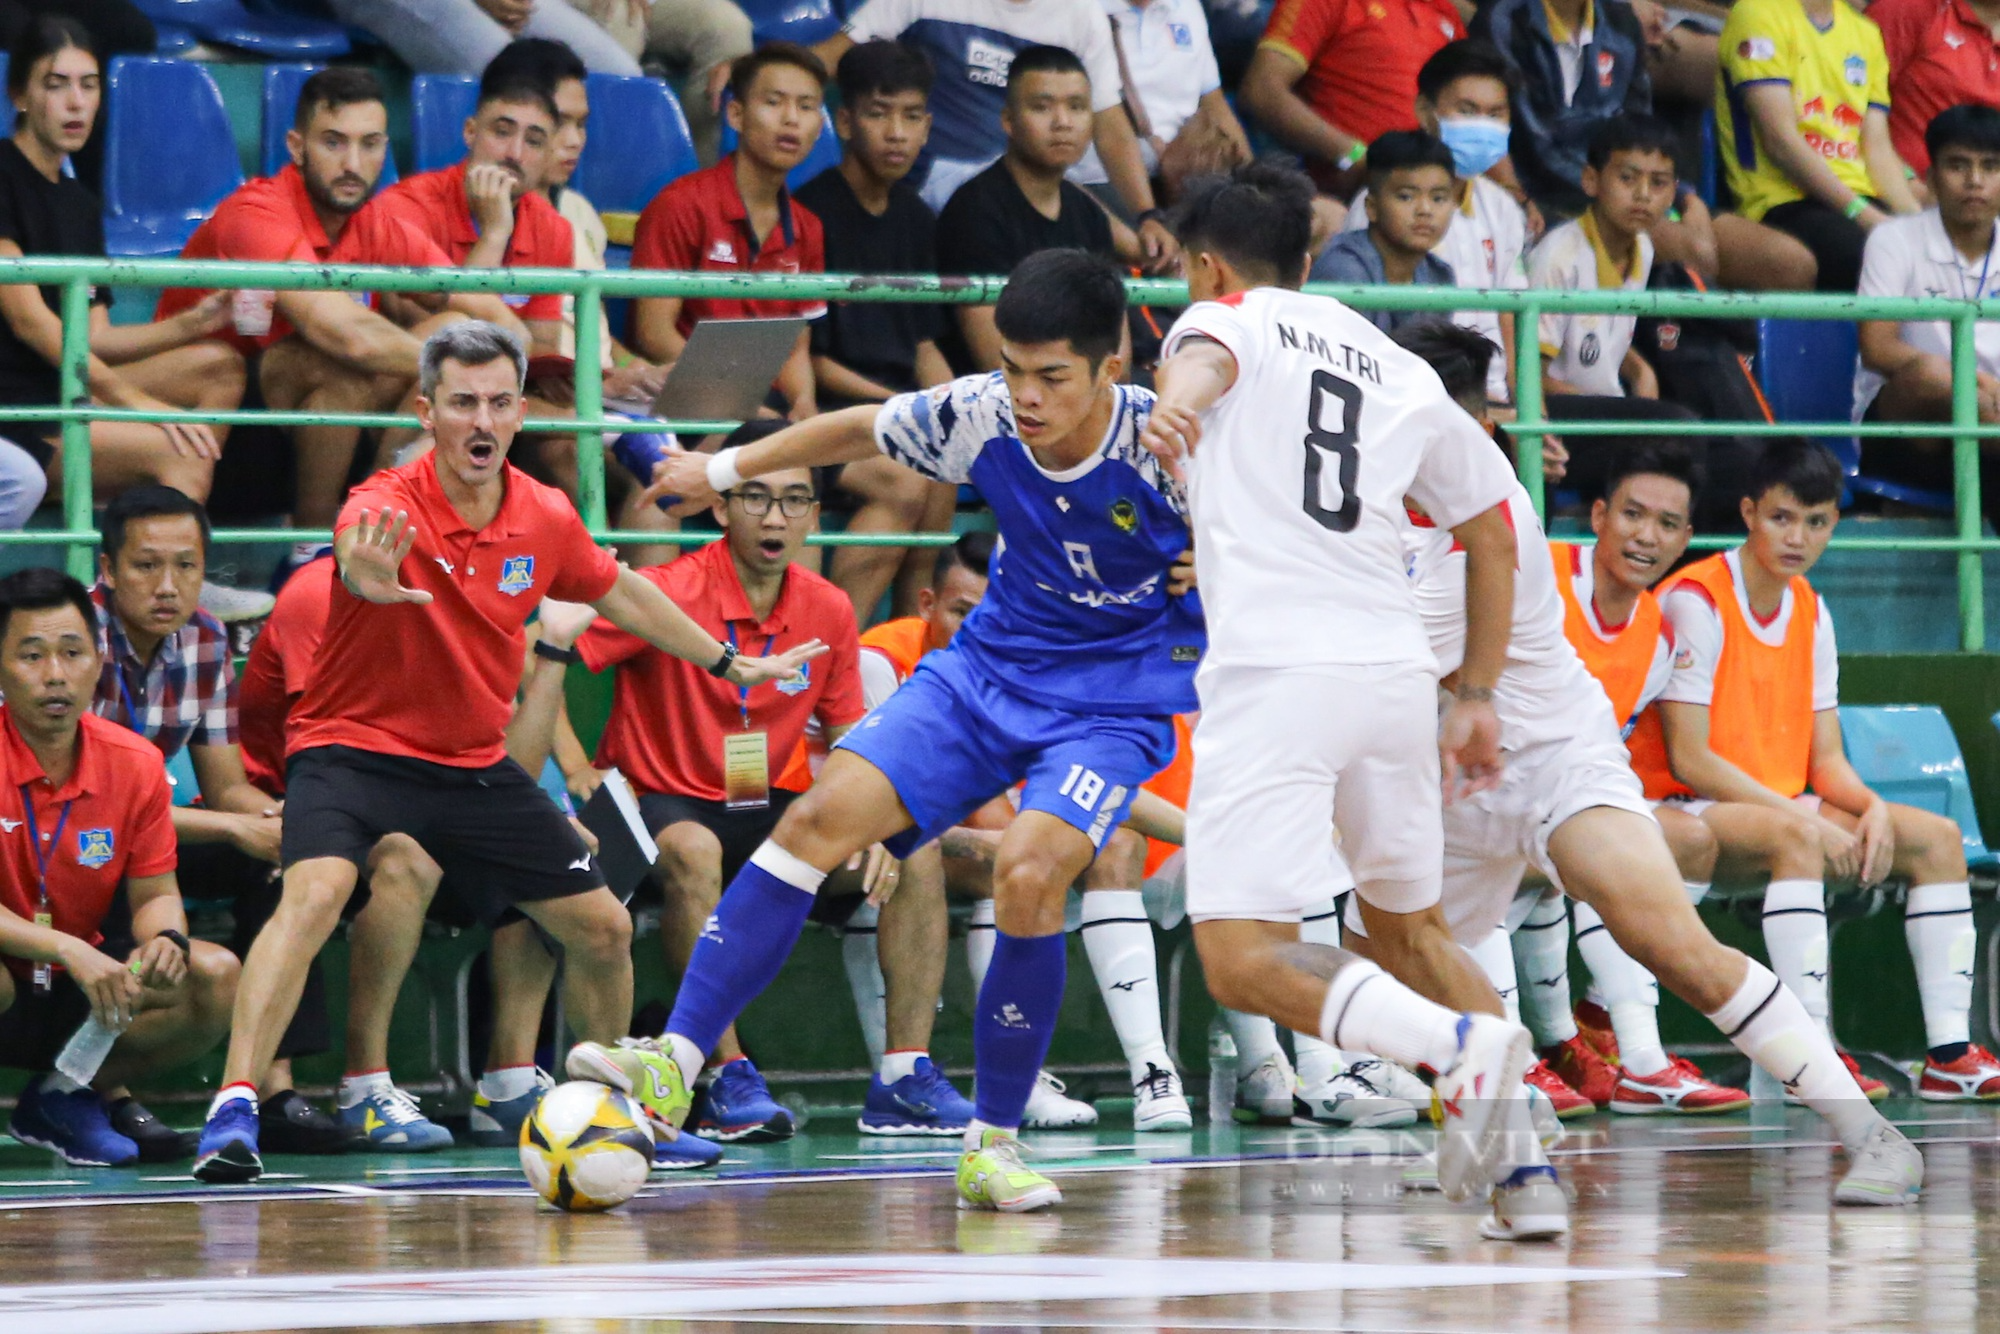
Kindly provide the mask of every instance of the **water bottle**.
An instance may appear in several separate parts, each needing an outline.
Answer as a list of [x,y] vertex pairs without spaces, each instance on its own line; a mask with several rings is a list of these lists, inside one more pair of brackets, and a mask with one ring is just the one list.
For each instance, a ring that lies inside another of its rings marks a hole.
[[1208,1037],[1209,1092],[1208,1097],[1208,1118],[1211,1124],[1232,1123],[1237,1081],[1238,1052],[1229,1028],[1219,1014],[1211,1021]]
[[[614,457],[638,480],[642,487],[652,483],[655,465],[667,457],[669,444],[677,439],[671,432],[635,432],[627,431],[611,447]],[[663,496],[656,502],[661,510],[666,511],[679,502],[679,497]]]
[[80,1085],[88,1086],[94,1079],[120,1034],[120,1030],[106,1026],[94,1013],[83,1022],[55,1059],[55,1070]]

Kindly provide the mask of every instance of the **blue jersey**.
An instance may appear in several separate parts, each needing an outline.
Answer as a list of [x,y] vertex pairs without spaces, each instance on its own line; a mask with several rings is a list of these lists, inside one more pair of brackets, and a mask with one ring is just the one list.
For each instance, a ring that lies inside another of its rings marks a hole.
[[1168,715],[1198,708],[1192,677],[1206,642],[1198,600],[1167,595],[1168,569],[1190,541],[1184,492],[1138,441],[1155,398],[1148,390],[1118,385],[1111,427],[1093,456],[1061,474],[1045,471],[1015,433],[1011,401],[1001,373],[971,376],[889,400],[875,419],[878,446],[890,457],[937,481],[974,484],[997,515],[999,534],[987,595],[962,626],[948,652],[962,653],[988,678],[1008,691],[1052,707],[1106,715]]

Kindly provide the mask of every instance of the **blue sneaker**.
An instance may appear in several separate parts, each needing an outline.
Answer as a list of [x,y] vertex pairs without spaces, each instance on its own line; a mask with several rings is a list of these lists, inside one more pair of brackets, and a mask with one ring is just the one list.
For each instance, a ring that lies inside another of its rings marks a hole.
[[775,1142],[789,1139],[795,1131],[790,1113],[773,1099],[765,1081],[747,1056],[721,1065],[687,1119],[705,1137],[726,1142]]
[[554,1083],[553,1078],[539,1068],[535,1072],[535,1087],[516,1098],[493,1102],[482,1092],[476,1091],[468,1117],[472,1144],[482,1147],[514,1147],[519,1144],[522,1126]]
[[403,1153],[429,1152],[453,1147],[453,1137],[448,1130],[425,1117],[412,1096],[392,1084],[369,1094],[356,1105],[337,1108],[337,1118],[341,1125],[353,1128],[360,1135],[357,1147],[380,1152]]
[[891,1136],[962,1136],[974,1114],[973,1105],[952,1086],[938,1067],[927,1057],[918,1057],[913,1073],[885,1086],[879,1075],[871,1079],[863,1111],[856,1124],[863,1134]]
[[140,1160],[138,1143],[113,1128],[108,1111],[97,1093],[87,1087],[73,1092],[45,1091],[42,1076],[36,1076],[22,1092],[7,1129],[18,1142],[58,1153],[67,1165],[114,1167],[130,1165]]
[[654,1171],[684,1171],[711,1168],[720,1162],[724,1152],[720,1145],[686,1130],[677,1131],[662,1127],[655,1123]]
[[237,1183],[255,1181],[263,1172],[258,1150],[259,1115],[254,1101],[239,1098],[227,1101],[210,1115],[201,1132],[193,1174],[196,1179],[211,1183]]

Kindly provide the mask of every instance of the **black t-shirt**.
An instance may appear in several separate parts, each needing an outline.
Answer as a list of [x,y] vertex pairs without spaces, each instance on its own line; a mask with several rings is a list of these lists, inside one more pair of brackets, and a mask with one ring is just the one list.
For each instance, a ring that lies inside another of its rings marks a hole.
[[[879,217],[863,207],[837,166],[821,173],[796,191],[793,198],[820,219],[824,232],[825,270],[830,273],[883,274],[930,274],[938,271],[935,240],[936,218],[914,188],[901,181],[891,188],[887,210]],[[918,389],[914,367],[918,342],[942,340],[948,330],[948,309],[942,305],[895,302],[833,302],[811,329],[811,349],[898,393]],[[822,410],[849,405],[840,396],[821,393],[817,399]]]
[[[0,238],[14,242],[25,256],[68,255],[102,257],[105,253],[100,202],[89,189],[67,176],[51,182],[34,167],[10,138],[0,142]],[[4,320],[0,320],[0,403],[22,406],[55,405],[60,394],[58,369],[17,337]],[[41,294],[52,311],[60,311],[60,287],[45,286]],[[101,287],[93,292],[94,304],[109,305],[109,292]],[[30,424],[14,423],[4,433],[11,436]]]

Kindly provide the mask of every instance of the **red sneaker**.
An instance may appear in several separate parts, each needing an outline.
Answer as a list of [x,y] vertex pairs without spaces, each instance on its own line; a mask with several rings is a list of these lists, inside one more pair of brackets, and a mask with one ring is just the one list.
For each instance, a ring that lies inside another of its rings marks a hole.
[[1573,1017],[1580,1036],[1594,1048],[1609,1063],[1615,1066],[1620,1060],[1618,1042],[1610,1016],[1605,1008],[1586,999],[1578,1002],[1573,1009]]
[[1558,1119],[1565,1120],[1592,1114],[1597,1110],[1596,1104],[1566,1083],[1543,1061],[1538,1060],[1524,1072],[1524,1082],[1545,1094],[1552,1104]]
[[[1889,1090],[1886,1084],[1864,1074],[1853,1057],[1843,1049],[1836,1050],[1851,1075],[1871,1102],[1881,1102],[1889,1096]],[[2000,1073],[2000,1067],[1996,1067],[1996,1073]]]
[[1719,1085],[1707,1080],[1693,1063],[1685,1058],[1670,1056],[1671,1064],[1667,1069],[1648,1076],[1637,1075],[1628,1070],[1622,1070],[1611,1104],[1612,1112],[1635,1115],[1685,1115],[1718,1114],[1741,1110],[1750,1106],[1752,1100],[1745,1091]]
[[1611,1102],[1618,1080],[1618,1070],[1605,1061],[1600,1052],[1580,1035],[1543,1051],[1543,1055],[1552,1071],[1573,1089],[1601,1109]]
[[1919,1082],[1918,1097],[1928,1101],[1988,1101],[2000,1099],[2000,1059],[1979,1045],[1973,1043],[1958,1060],[1942,1065],[1927,1059]]

